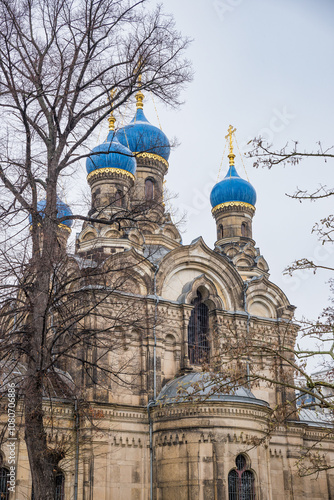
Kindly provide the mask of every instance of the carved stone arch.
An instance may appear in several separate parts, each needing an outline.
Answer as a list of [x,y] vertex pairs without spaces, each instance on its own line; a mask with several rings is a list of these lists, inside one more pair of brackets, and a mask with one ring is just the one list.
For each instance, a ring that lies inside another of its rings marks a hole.
[[117,292],[118,291],[125,292],[136,295],[145,295],[146,291],[145,284],[139,274],[132,270],[126,270],[116,273],[112,272],[107,275],[105,280],[107,288],[113,289]]
[[179,232],[175,226],[172,224],[169,223],[165,224],[156,231],[157,233],[162,234],[167,237],[179,242],[181,241],[181,237]]
[[267,318],[276,319],[277,317],[276,311],[274,306],[272,302],[267,298],[269,297],[257,295],[256,297],[250,299],[248,305],[248,312],[252,315]]
[[245,267],[251,267],[254,265],[254,261],[253,258],[244,253],[239,253],[241,254],[237,254],[234,258],[233,261],[236,266]]
[[129,241],[130,241],[137,245],[142,245],[144,242],[143,236],[139,230],[135,228],[131,229],[130,230],[128,236]]
[[183,287],[192,280],[203,274],[214,284],[225,309],[231,311],[242,309],[243,286],[243,280],[238,272],[225,256],[221,255],[207,247],[201,237],[188,246],[180,246],[166,254],[160,263],[159,270],[157,274],[157,290],[159,295],[169,300],[177,301],[179,297],[183,294]]
[[224,246],[224,252],[228,257],[232,259],[240,252],[240,248],[232,244]]
[[290,304],[286,296],[278,286],[270,282],[265,276],[250,282],[247,291],[247,302],[248,312],[253,315],[275,319],[279,318],[292,319],[293,314],[295,307]]
[[169,333],[165,335],[164,341],[165,345],[170,345],[175,346],[176,344],[176,338],[173,334]]
[[80,233],[78,239],[80,243],[85,241],[89,241],[94,239],[98,237],[97,231],[95,227],[88,225],[87,225],[84,230]]
[[261,256],[256,260],[257,266],[257,267],[265,272],[267,272],[269,271],[269,267],[267,262],[266,261],[263,256]]
[[248,244],[243,247],[243,253],[253,258],[255,258],[258,254],[258,249],[256,249],[253,245],[249,244]]
[[143,228],[142,232],[144,235],[147,234],[154,234],[156,229],[156,224],[149,222],[145,222],[145,224],[143,224]]
[[134,248],[129,249],[131,250],[114,254],[105,260],[103,264],[103,268],[107,274],[110,271],[116,275],[118,270],[119,273],[126,273],[126,279],[124,282],[128,281],[135,284],[137,291],[133,292],[124,286],[124,291],[134,293],[140,295],[146,295],[152,291],[152,287],[154,271],[153,265],[151,264],[139,254],[138,254]]
[[120,231],[116,225],[108,226],[106,225],[101,228],[100,235],[102,237],[112,239],[117,239],[123,236],[123,231]]
[[192,303],[196,297],[198,291],[201,293],[204,303],[208,306],[209,310],[218,309],[224,309],[224,305],[222,300],[219,296],[215,285],[203,274],[202,274],[185,285],[182,291],[182,295],[178,299],[179,302],[187,304],[192,304]]

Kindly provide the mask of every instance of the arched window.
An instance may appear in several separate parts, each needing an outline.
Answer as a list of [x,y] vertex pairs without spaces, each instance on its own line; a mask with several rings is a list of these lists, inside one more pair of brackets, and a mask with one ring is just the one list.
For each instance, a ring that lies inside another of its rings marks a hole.
[[8,482],[9,480],[9,471],[6,467],[1,467],[0,470],[0,496],[1,500],[8,500],[9,498]]
[[247,237],[248,228],[247,223],[243,222],[241,226],[241,234],[243,237]]
[[199,365],[208,360],[209,356],[209,347],[208,332],[209,320],[208,307],[203,303],[201,294],[198,290],[197,297],[193,300],[194,308],[191,314],[188,327],[188,354],[190,363]]
[[145,199],[149,201],[154,199],[154,181],[151,179],[149,178],[145,180]]
[[246,458],[242,455],[238,455],[236,459],[236,469],[230,470],[228,477],[228,495],[229,500],[255,500],[254,476],[253,471],[247,470],[247,462]]
[[115,199],[115,206],[118,207],[122,207],[123,205],[123,201],[124,197],[122,192],[121,190],[117,190],[116,192]]
[[[56,473],[55,481],[56,483],[55,500],[64,500],[65,498],[65,477],[63,473],[59,468]],[[34,489],[32,485],[32,487],[31,500],[34,500]]]
[[222,224],[219,225],[218,236],[218,240],[222,239],[224,236],[224,229]]

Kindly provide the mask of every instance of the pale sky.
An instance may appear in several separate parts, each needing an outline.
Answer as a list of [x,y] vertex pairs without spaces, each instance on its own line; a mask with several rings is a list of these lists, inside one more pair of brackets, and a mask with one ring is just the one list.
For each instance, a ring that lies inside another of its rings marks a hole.
[[[176,137],[181,145],[171,153],[167,187],[180,196],[172,204],[189,213],[183,240],[186,244],[201,234],[208,246],[213,247],[216,236],[214,220],[211,215],[209,195],[218,175],[227,129],[230,123],[237,128],[237,139],[240,146],[259,134],[270,138],[277,149],[289,140],[298,140],[301,148],[310,151],[316,149],[319,140],[326,146],[334,145],[333,128],[334,106],[334,1],[326,0],[164,0],[165,11],[174,14],[178,28],[194,40],[188,54],[194,65],[195,76],[184,95],[185,104],[178,110],[166,110],[161,104],[156,103],[162,128],[169,137]],[[249,179],[257,191],[256,213],[253,222],[253,237],[270,266],[271,280],[282,288],[292,304],[297,306],[296,316],[315,317],[328,302],[328,273],[320,270],[316,276],[309,272],[301,272],[292,278],[283,276],[283,269],[296,258],[307,257],[325,265],[334,267],[334,247],[323,247],[311,231],[314,223],[331,212],[332,207],[329,200],[300,203],[287,197],[286,193],[292,194],[296,187],[313,189],[322,184],[333,185],[333,163],[316,159],[304,161],[297,167],[278,167],[274,170],[254,169],[250,159],[244,160]],[[151,122],[156,123],[156,114],[148,96],[146,115]],[[245,177],[245,172],[238,156],[235,163],[240,176]],[[220,178],[225,175],[229,164],[225,158]]]
[[[181,211],[188,212],[187,222],[183,229],[183,242],[187,244],[200,235],[212,249],[216,238],[216,229],[209,201],[210,192],[217,179],[229,123],[237,128],[236,136],[241,148],[253,137],[260,135],[270,138],[277,149],[290,140],[298,140],[301,148],[309,151],[317,149],[317,141],[321,140],[324,147],[334,145],[333,128],[334,106],[334,2],[330,0],[163,0],[164,10],[174,15],[178,29],[194,40],[188,52],[195,72],[194,80],[183,93],[184,105],[177,110],[167,109],[162,103],[155,102],[162,128],[170,139],[176,137],[180,144],[170,155],[167,188],[179,196],[172,204]],[[252,159],[244,159],[247,174],[257,193],[256,213],[253,222],[253,237],[270,267],[270,279],[283,289],[292,304],[297,306],[296,316],[315,317],[327,303],[329,292],[327,282],[330,276],[323,270],[315,276],[309,272],[301,272],[292,278],[283,276],[283,269],[296,258],[307,257],[327,266],[334,266],[334,247],[323,247],[311,233],[314,223],[329,214],[332,208],[329,200],[300,203],[287,197],[286,193],[292,194],[296,187],[314,189],[321,184],[333,185],[333,163],[316,159],[304,161],[298,166],[278,167],[271,171],[252,168]],[[151,123],[160,126],[151,98],[146,95],[144,112]],[[235,166],[241,176],[245,178],[245,172],[238,155]],[[224,176],[229,165],[225,157],[220,177]],[[107,125],[100,138],[101,143],[107,133]]]

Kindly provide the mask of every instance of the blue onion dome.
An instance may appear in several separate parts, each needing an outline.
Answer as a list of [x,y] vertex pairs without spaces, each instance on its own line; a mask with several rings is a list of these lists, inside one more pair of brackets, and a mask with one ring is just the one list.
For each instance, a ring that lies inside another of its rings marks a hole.
[[[73,214],[69,206],[57,197],[57,201],[56,205],[57,209],[57,219],[61,219],[63,217],[68,216],[72,216]],[[38,212],[42,217],[44,220],[45,214],[46,200],[44,199],[37,203],[37,210]],[[67,226],[70,229],[73,224],[73,219],[68,219],[60,222],[61,225]],[[32,219],[30,215],[29,218],[30,223],[32,223]]]
[[211,191],[210,200],[212,207],[214,208],[222,204],[233,202],[245,203],[254,207],[256,203],[256,192],[253,186],[247,181],[239,176],[234,165],[232,163],[224,179],[216,184]]
[[225,138],[229,141],[229,152],[228,156],[229,160],[229,169],[225,178],[214,186],[211,192],[210,201],[213,208],[213,212],[223,205],[234,205],[232,204],[248,206],[250,208],[255,209],[256,197],[256,191],[250,183],[239,176],[234,165],[235,154],[233,152],[233,136],[236,130],[231,124],[228,129],[228,133]]
[[136,161],[131,151],[125,146],[121,144],[115,136],[115,132],[111,130],[106,141],[92,150],[90,155],[86,161],[86,169],[88,174],[94,171],[102,169],[113,169],[122,170],[134,175],[136,170]]
[[150,123],[145,116],[143,109],[143,101],[144,97],[142,93],[138,92],[136,96],[137,102],[137,110],[135,115],[131,122],[117,131],[116,136],[120,143],[129,148],[134,153],[145,153],[157,155],[161,157],[167,162],[170,155],[170,144],[168,138],[161,130]]

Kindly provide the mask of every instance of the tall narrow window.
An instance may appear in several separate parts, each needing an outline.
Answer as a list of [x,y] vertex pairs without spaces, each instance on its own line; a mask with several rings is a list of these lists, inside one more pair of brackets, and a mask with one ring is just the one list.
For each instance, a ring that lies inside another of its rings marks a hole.
[[254,474],[251,470],[246,470],[247,466],[246,458],[242,455],[238,455],[236,459],[236,469],[230,470],[228,477],[228,495],[229,500],[255,500]]
[[248,228],[246,223],[244,221],[241,226],[241,234],[243,237],[247,237]]
[[154,183],[152,179],[146,179],[145,182],[145,199],[149,201],[154,199]]
[[65,496],[64,491],[65,481],[65,477],[62,471],[58,470],[57,474],[56,475],[56,485],[55,500],[64,500]]
[[8,500],[9,498],[8,482],[9,480],[9,471],[6,467],[1,467],[0,470],[0,496],[1,500]]
[[123,198],[124,200],[123,194],[121,190],[117,190],[116,192],[115,199],[115,206],[121,208],[123,205]]
[[208,331],[209,322],[208,307],[203,302],[201,293],[197,291],[197,297],[193,300],[194,308],[191,314],[188,327],[188,354],[190,363],[199,365],[208,360],[210,347],[209,348]]
[[222,223],[220,226],[219,224],[218,239],[218,240],[222,239],[224,236],[224,229]]

